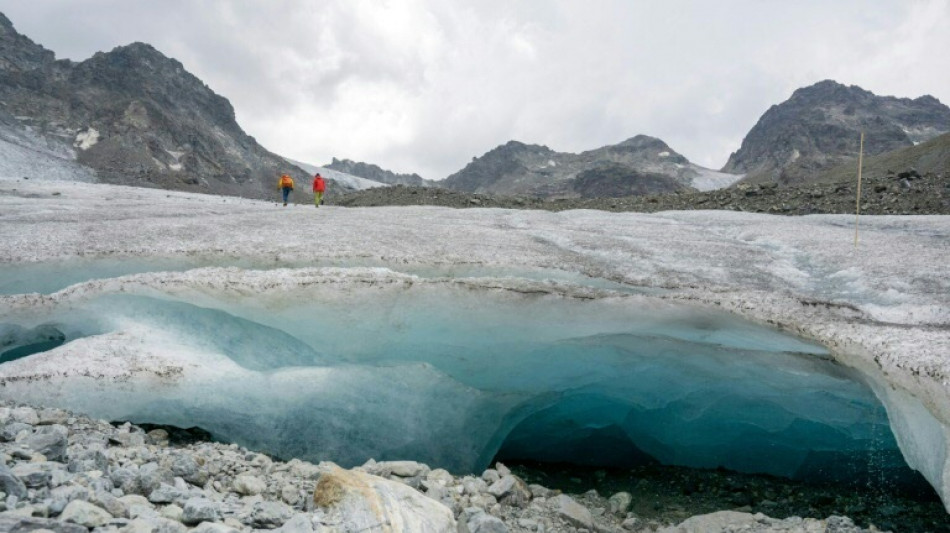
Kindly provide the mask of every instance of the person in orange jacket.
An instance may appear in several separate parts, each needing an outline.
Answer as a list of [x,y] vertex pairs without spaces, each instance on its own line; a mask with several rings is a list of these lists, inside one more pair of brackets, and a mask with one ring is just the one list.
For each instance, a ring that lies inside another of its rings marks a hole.
[[318,173],[314,176],[313,185],[313,189],[315,201],[315,206],[318,208],[323,202],[323,196],[326,189],[326,184],[324,178]]
[[289,194],[294,188],[294,183],[292,178],[287,174],[282,174],[279,180],[278,184],[278,188],[282,191],[283,205],[286,206],[288,201]]

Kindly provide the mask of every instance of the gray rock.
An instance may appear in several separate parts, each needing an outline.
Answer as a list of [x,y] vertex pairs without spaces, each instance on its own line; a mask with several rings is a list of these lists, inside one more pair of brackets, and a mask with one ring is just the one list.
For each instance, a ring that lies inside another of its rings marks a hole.
[[104,526],[114,517],[105,510],[93,504],[80,500],[74,500],[68,504],[59,517],[62,521],[75,523],[90,528]]
[[[69,459],[68,468],[69,472],[84,472],[94,470],[98,470],[104,473],[109,473],[109,459],[106,451],[100,447],[89,449],[84,449],[71,455]],[[120,486],[122,485],[113,478],[112,480],[115,485]]]
[[242,533],[238,529],[222,523],[204,522],[191,530],[191,533]]
[[50,425],[54,424],[63,425],[67,424],[69,415],[67,411],[55,408],[44,408],[39,410],[38,415],[38,425]]
[[530,503],[531,497],[531,493],[526,484],[514,475],[506,475],[488,487],[488,492],[494,496],[502,503],[519,507],[525,507]]
[[89,533],[86,527],[75,524],[67,523],[52,519],[31,517],[22,517],[3,514],[0,514],[0,531],[8,533],[22,533],[48,531],[55,533]]
[[183,453],[176,453],[166,458],[162,465],[163,470],[169,471],[173,477],[180,477],[190,483],[197,485],[202,485],[207,481],[208,477],[207,472],[200,470],[196,460],[191,455]]
[[47,487],[50,483],[51,475],[50,469],[42,463],[24,463],[16,466],[12,469],[12,473],[23,482],[26,487],[33,488]]
[[24,483],[8,468],[4,465],[0,464],[0,489],[8,495],[12,495],[20,499],[27,497],[27,489]]
[[67,462],[68,429],[64,426],[56,424],[49,426],[42,426],[32,435],[26,438],[23,442],[26,446],[38,453],[42,454],[49,460],[63,462]]
[[242,474],[235,477],[232,483],[232,490],[239,494],[251,496],[260,494],[266,490],[266,483],[259,478],[248,474]]
[[499,518],[492,516],[477,508],[467,508],[462,513],[459,519],[457,533],[508,533],[508,528]]
[[11,417],[14,421],[20,422],[34,426],[39,423],[39,417],[35,409],[31,407],[17,407],[12,410]]
[[287,505],[279,502],[265,501],[257,502],[253,505],[245,523],[255,528],[272,529],[281,526],[294,515],[293,509]]
[[627,492],[618,492],[609,498],[608,503],[608,509],[611,514],[625,514],[629,508],[632,502],[632,495]]
[[[704,533],[712,531],[733,531],[753,529],[757,522],[756,518],[751,514],[732,511],[721,511],[704,515],[693,516],[676,526],[662,529],[657,533]],[[763,530],[767,528],[759,528]]]
[[277,533],[314,533],[312,521],[309,514],[298,513],[285,522],[283,526],[274,530]]
[[219,516],[218,510],[215,503],[205,498],[190,498],[184,503],[182,522],[188,525],[195,525],[207,521],[213,522],[217,520]]
[[112,494],[104,491],[96,491],[89,499],[90,502],[104,509],[113,516],[119,518],[129,518],[129,512],[128,507]]
[[561,494],[549,500],[549,503],[558,516],[575,526],[590,529],[593,525],[593,518],[589,510],[567,495]]
[[168,471],[161,468],[157,463],[152,462],[142,465],[139,469],[136,475],[137,483],[137,492],[143,495],[148,495],[160,487],[163,482],[169,483],[173,482],[173,478]]
[[21,422],[14,421],[6,424],[0,431],[0,442],[7,442],[14,441],[20,432],[25,431],[32,432],[33,426],[29,424]]

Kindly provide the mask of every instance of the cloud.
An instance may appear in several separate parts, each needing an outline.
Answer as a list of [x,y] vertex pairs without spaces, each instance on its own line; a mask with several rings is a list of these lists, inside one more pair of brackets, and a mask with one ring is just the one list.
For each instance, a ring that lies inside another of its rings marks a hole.
[[862,1],[759,2],[754,0],[645,2],[556,0],[441,2],[437,0],[281,0],[265,2],[223,0],[144,2],[110,0],[21,2],[0,0],[0,8],[21,31],[58,54],[75,60],[134,41],[147,41],[174,58],[234,104],[240,125],[269,149],[292,158],[321,164],[335,157],[368,161],[399,172],[417,172],[428,178],[441,178],[463,167],[470,159],[512,139],[576,152],[614,143],[641,133],[659,137],[692,160],[715,169],[721,166],[766,109],[788,98],[795,89],[828,78],[883,94],[912,97],[928,93],[950,102],[950,69],[946,69],[942,51],[950,49],[950,0],[876,2],[872,10]]

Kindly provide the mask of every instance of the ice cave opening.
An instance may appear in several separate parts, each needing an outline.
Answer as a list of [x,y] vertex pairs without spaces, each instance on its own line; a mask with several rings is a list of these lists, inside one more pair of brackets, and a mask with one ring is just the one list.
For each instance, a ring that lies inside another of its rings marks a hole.
[[[0,331],[8,338],[0,373],[59,371],[47,384],[6,381],[4,397],[84,411],[101,418],[204,428],[216,437],[285,458],[331,460],[347,467],[375,460],[412,459],[458,473],[480,471],[497,458],[623,467],[644,462],[769,474],[804,480],[885,480],[889,484],[918,483],[919,477],[905,462],[889,424],[887,412],[860,373],[832,361],[826,348],[723,312],[636,294],[575,291],[559,284],[489,280],[458,281],[391,275],[382,282],[373,276],[309,285],[270,295],[252,291],[172,290],[162,284],[143,291],[88,293],[66,305],[49,305],[40,312],[6,313]],[[107,368],[97,376],[82,369]]]

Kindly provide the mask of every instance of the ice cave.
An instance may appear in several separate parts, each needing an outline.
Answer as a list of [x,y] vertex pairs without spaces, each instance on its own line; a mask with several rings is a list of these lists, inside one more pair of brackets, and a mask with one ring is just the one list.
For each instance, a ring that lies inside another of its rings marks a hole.
[[[533,281],[523,275],[486,277],[408,274],[368,267],[247,270],[231,267],[110,277],[117,271],[106,268],[101,279],[81,282],[51,297],[35,293],[30,305],[14,306],[0,317],[0,365],[6,398],[66,407],[106,419],[202,427],[221,439],[280,456],[333,461],[346,467],[376,460],[412,459],[459,473],[482,470],[495,458],[617,466],[652,460],[665,464],[773,474],[797,479],[862,480],[873,476],[897,484],[915,476],[903,458],[884,407],[864,374],[834,361],[824,347],[710,307],[687,304],[574,279]],[[15,375],[44,376],[45,385]]]

